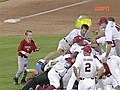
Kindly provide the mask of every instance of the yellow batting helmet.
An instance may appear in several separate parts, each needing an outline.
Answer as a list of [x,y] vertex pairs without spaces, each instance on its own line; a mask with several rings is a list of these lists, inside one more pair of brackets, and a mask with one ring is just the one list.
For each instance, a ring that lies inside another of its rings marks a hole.
[[76,20],[75,25],[77,28],[82,28],[80,27],[84,24],[88,24],[86,25],[90,26],[92,25],[92,23],[91,19],[86,16],[81,16],[83,15],[79,16],[80,17]]

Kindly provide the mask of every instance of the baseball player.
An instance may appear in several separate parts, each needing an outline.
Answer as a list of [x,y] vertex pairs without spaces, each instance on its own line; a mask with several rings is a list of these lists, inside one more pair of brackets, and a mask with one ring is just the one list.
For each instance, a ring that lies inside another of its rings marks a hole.
[[[58,57],[53,60],[51,60],[45,65],[42,63],[46,60],[41,59],[38,61],[36,66],[37,72],[35,69],[36,72],[34,76],[30,77],[30,79],[22,88],[22,90],[26,90],[33,89],[33,90],[38,87],[35,86],[40,85],[40,87],[42,87],[46,85],[49,85],[48,73],[52,66],[56,64],[56,62],[62,58],[64,56],[59,56],[61,57]],[[30,70],[32,69],[27,69],[27,71]],[[41,72],[42,70],[42,73],[37,73],[40,72]]]
[[102,59],[105,55],[105,53],[104,53],[101,55],[97,56],[98,60],[100,60],[101,63],[102,61],[104,68],[104,72],[100,79],[99,79],[97,84],[96,87],[97,85],[97,90],[111,90],[119,88],[118,87],[118,83],[117,82],[111,73],[107,63],[104,63]]
[[54,58],[55,57],[56,57],[67,52],[74,43],[74,36],[75,38],[78,34],[79,35],[83,37],[86,37],[86,32],[88,31],[89,27],[90,26],[92,22],[90,21],[92,20],[86,17],[82,17],[84,18],[80,17],[79,16],[80,19],[77,20],[76,25],[77,28],[73,29],[68,35],[59,41],[59,43],[58,47],[56,51],[52,52],[45,57],[44,60],[46,60],[46,61]]
[[46,89],[40,88],[36,90],[52,90],[56,89],[60,87],[60,81],[63,76],[64,78],[64,76],[72,65],[74,63],[75,59],[71,57],[71,55],[70,54],[66,54],[63,58],[56,63],[48,73],[48,77],[50,82],[50,86]]
[[[99,76],[102,76],[103,72],[104,69],[102,64],[96,59],[92,56],[91,55],[92,50],[90,46],[84,46],[83,51],[84,56],[83,56],[80,54],[79,53],[76,59],[76,61],[74,65],[73,70],[78,81],[79,81],[78,90],[96,90],[95,83],[96,78],[97,80],[101,77]],[[79,75],[77,72],[79,69]],[[96,77],[96,73],[97,71],[97,75]]]
[[119,44],[120,36],[119,28],[114,21],[109,20],[111,19],[107,20],[107,18],[103,17],[101,17],[98,21],[99,25],[105,29],[105,36],[107,44],[106,50],[106,54],[105,59],[107,58],[111,49],[113,43],[117,49],[116,48],[117,54],[119,57],[119,52],[120,52],[119,48]]
[[29,66],[29,57],[32,51],[37,52],[35,51],[39,51],[39,48],[37,48],[35,43],[33,39],[32,41],[32,31],[28,30],[25,32],[25,39],[21,41],[21,42],[18,48],[18,70],[14,78],[14,84],[17,85],[18,85],[18,80],[19,76],[23,73],[22,72],[24,72],[23,74],[22,81],[21,79],[21,84],[26,82],[25,79],[27,74],[25,70],[25,73],[24,70],[24,68],[28,68]]

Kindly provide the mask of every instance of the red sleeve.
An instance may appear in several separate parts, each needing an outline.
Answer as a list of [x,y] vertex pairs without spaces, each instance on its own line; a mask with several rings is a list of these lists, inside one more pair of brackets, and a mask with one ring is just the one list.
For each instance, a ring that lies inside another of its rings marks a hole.
[[34,41],[32,40],[33,45],[32,46],[33,51],[35,52],[37,48],[37,47]]
[[21,41],[21,42],[18,48],[18,51],[23,51],[24,41]]

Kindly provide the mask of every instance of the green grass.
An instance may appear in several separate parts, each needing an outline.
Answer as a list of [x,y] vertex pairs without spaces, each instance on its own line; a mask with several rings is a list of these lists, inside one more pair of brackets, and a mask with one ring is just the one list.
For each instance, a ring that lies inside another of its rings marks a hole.
[[[0,90],[19,90],[22,86],[23,85],[19,85],[17,86],[13,85],[13,77],[15,74],[17,70],[17,48],[20,42],[24,37],[22,36],[4,36],[0,37]],[[48,36],[35,36],[33,37],[37,44],[41,49],[39,52],[32,53],[31,57],[30,58],[30,66],[31,68],[35,68],[36,61],[40,59],[41,58],[42,58],[50,52],[56,49],[57,47],[57,45],[59,41],[64,35],[52,35]]]
[[9,0],[0,0],[0,2],[4,2]]

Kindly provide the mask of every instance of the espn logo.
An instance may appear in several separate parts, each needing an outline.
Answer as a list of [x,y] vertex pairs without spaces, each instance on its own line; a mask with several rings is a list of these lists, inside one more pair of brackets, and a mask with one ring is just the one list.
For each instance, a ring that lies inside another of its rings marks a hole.
[[98,6],[100,7],[95,7],[95,11],[110,11],[112,9],[108,6]]

